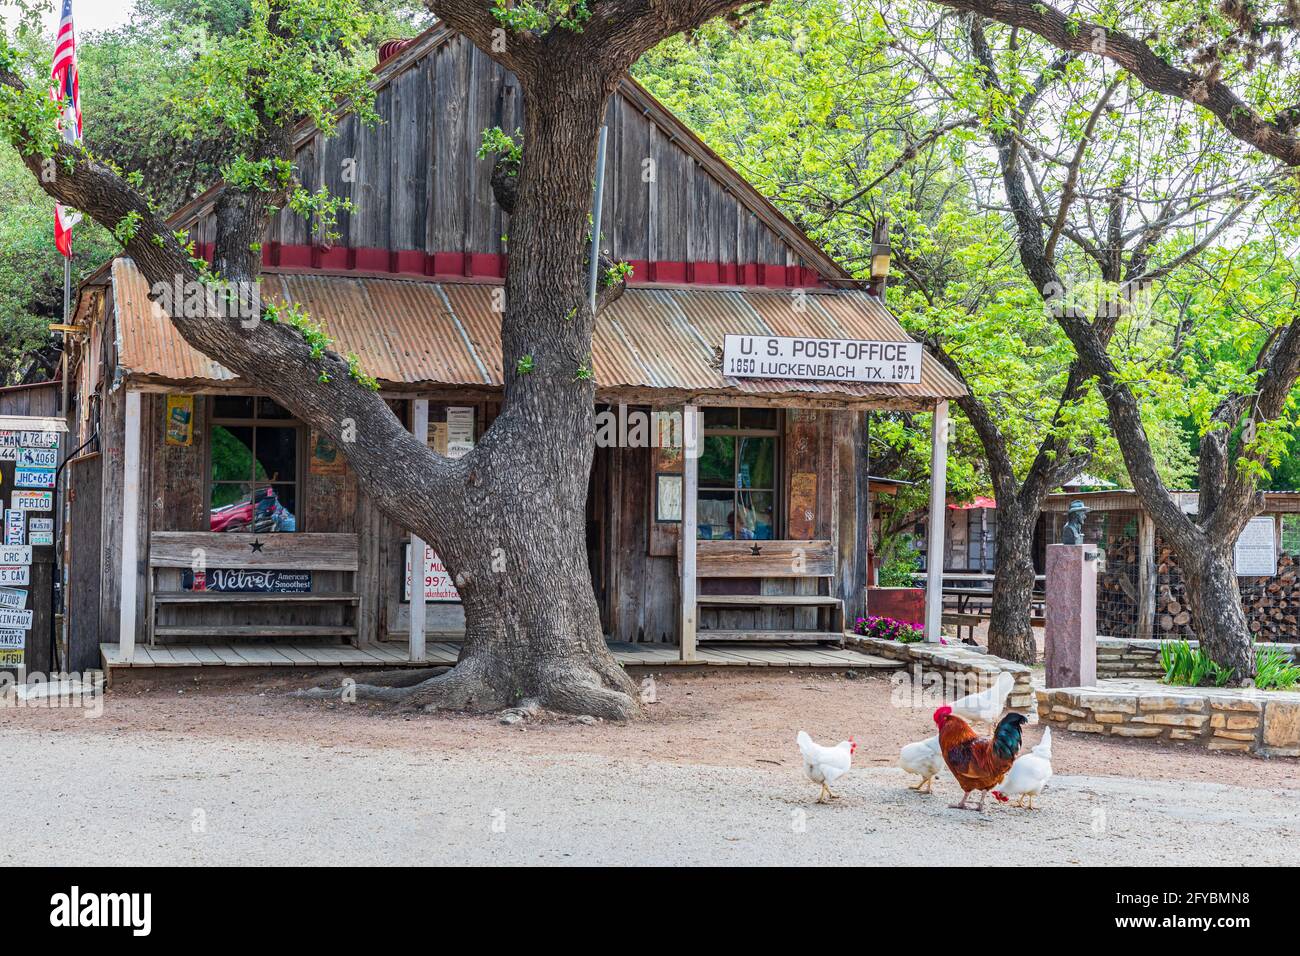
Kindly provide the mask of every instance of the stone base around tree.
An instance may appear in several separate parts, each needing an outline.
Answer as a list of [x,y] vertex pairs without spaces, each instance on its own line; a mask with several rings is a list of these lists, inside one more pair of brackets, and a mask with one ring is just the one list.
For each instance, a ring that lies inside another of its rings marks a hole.
[[963,644],[906,643],[856,635],[846,635],[846,643],[873,654],[912,665],[919,664],[923,671],[934,672],[946,678],[957,678],[968,688],[955,696],[979,691],[993,685],[1001,672],[1009,672],[1016,678],[1006,704],[1007,708],[1033,715],[1035,703],[1031,669],[1027,666],[992,655]]
[[1054,727],[1070,731],[1112,737],[1147,739],[1167,744],[1196,746],[1214,752],[1240,752],[1272,757],[1300,757],[1300,693],[1260,691],[1246,689],[1173,687],[1148,679],[1105,680],[1100,686],[1036,690],[1039,719]]
[[[1139,678],[1158,679],[1163,676],[1164,670],[1160,663],[1160,647],[1165,641],[1158,640],[1108,637],[1099,636],[1096,641],[1097,655],[1097,675],[1098,679]],[[1256,643],[1256,651],[1276,649],[1295,659],[1300,652],[1300,645],[1268,643]],[[1193,647],[1198,647],[1198,642],[1194,640],[1188,642]]]

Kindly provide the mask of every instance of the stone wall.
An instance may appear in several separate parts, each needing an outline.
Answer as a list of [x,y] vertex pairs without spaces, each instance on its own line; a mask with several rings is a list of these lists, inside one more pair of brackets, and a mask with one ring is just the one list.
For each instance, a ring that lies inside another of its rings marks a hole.
[[[1160,679],[1164,673],[1159,658],[1162,640],[1141,640],[1098,636],[1097,641],[1097,679],[1138,678]],[[1278,649],[1295,660],[1300,653],[1300,646],[1292,644],[1257,643],[1257,650]],[[1196,647],[1199,642],[1189,641],[1191,646]]]
[[1248,752],[1266,756],[1300,756],[1300,693],[1268,692],[1234,689],[1185,688],[1173,689],[1150,681],[1112,681],[1104,688],[1063,688],[1037,691],[1039,720],[1068,731],[1117,737],[1149,739],[1164,743],[1191,745],[1214,751]]
[[964,644],[903,643],[857,635],[846,635],[846,642],[868,653],[909,664],[920,664],[924,670],[937,672],[942,675],[959,677],[971,688],[971,692],[992,686],[999,674],[1005,671],[1013,674],[1015,681],[1007,702],[1007,708],[1032,713],[1035,702],[1031,671],[1029,667],[994,656]]

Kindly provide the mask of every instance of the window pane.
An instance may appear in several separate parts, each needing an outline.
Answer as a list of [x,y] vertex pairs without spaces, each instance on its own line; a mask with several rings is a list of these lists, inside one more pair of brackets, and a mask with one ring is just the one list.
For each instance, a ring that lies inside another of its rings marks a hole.
[[210,530],[217,532],[242,532],[251,530],[253,512],[250,495],[250,486],[246,484],[227,483],[211,485],[210,510]]
[[255,398],[246,396],[218,396],[213,398],[213,415],[217,418],[249,418],[253,417]]
[[211,430],[211,481],[249,481],[253,476],[253,427],[243,427],[213,426]]
[[730,539],[734,538],[734,494],[730,491],[701,491],[698,496],[697,525],[697,535],[699,539],[711,540]]
[[293,417],[291,412],[270,398],[262,397],[257,399],[257,414],[259,418],[288,419]]
[[777,426],[777,409],[768,409],[742,408],[739,412],[739,424],[742,429],[752,429],[775,430]]
[[297,530],[296,503],[296,485],[277,484],[271,487],[260,488],[256,496],[256,513],[254,530],[259,533],[293,532]]
[[735,438],[728,436],[705,436],[703,451],[698,464],[698,475],[700,484],[704,486],[719,486],[729,488],[733,487],[735,464]]
[[775,459],[776,439],[772,437],[755,438],[751,437],[743,437],[738,439],[740,450],[740,463],[736,478],[738,488],[775,489]]
[[739,505],[737,517],[740,539],[770,540],[774,538],[774,492],[754,492],[742,491],[737,494]]
[[737,422],[737,410],[733,408],[704,408],[703,413],[703,422],[706,430],[712,428],[735,429]]
[[293,428],[263,427],[257,429],[256,441],[257,469],[255,476],[256,480],[285,481],[295,481],[297,476],[296,466],[297,454],[297,430]]

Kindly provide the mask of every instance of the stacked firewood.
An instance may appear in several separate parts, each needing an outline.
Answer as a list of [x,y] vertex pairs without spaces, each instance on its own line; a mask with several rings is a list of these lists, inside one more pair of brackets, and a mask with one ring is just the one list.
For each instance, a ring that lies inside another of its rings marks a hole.
[[1114,533],[1105,538],[1105,570],[1097,575],[1097,633],[1114,637],[1135,637],[1137,632],[1138,596],[1137,590],[1138,572],[1138,549],[1136,540],[1129,536]]
[[[1244,610],[1252,633],[1261,641],[1295,642],[1300,639],[1300,556],[1283,554],[1278,559],[1278,574],[1274,577],[1240,577],[1238,581]],[[1185,577],[1171,548],[1157,543],[1157,599],[1155,637],[1172,639],[1194,639],[1191,610],[1186,592]]]

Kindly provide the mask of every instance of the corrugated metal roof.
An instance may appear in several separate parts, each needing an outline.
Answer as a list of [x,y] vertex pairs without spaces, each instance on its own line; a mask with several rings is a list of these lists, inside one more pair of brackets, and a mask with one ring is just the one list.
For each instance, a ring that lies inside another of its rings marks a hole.
[[[749,395],[905,404],[962,396],[962,386],[926,352],[920,384],[879,384],[736,379],[721,375],[719,357],[725,333],[743,333],[906,341],[908,335],[878,300],[860,291],[805,292],[652,287],[631,287],[597,319],[593,345],[594,372],[600,392],[607,395],[623,390],[663,390],[701,395]],[[355,352],[368,372],[390,387],[467,386],[498,389],[502,384],[500,315],[493,307],[500,286],[482,283],[455,283],[338,275],[266,273],[262,293],[269,299],[290,299],[300,304],[329,332],[341,352]],[[230,383],[236,376],[186,344],[161,308],[149,299],[146,281],[129,259],[118,259],[112,268],[121,365],[133,379],[172,384]]]

